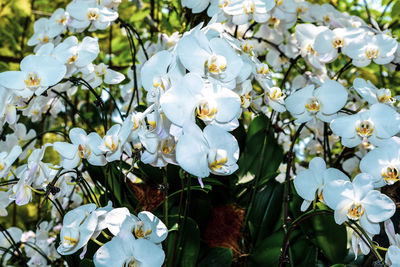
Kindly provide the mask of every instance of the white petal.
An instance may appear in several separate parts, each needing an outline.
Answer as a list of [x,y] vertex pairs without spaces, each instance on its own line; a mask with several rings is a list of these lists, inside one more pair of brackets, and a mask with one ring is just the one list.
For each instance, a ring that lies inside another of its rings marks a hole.
[[107,84],[118,84],[122,82],[125,78],[126,77],[122,74],[116,71],[109,69],[108,68],[104,77],[104,82]]
[[324,84],[315,91],[315,96],[321,103],[321,107],[320,112],[327,114],[332,114],[338,112],[342,108],[343,108],[347,101],[348,94],[346,89],[339,82],[332,80],[326,80]]
[[160,219],[150,212],[146,211],[143,211],[138,214],[138,216],[140,220],[150,222],[152,226],[152,231],[149,237],[151,241],[157,244],[162,242],[166,238],[168,233],[168,229],[165,225]]
[[387,105],[382,103],[378,103],[371,106],[370,111],[370,115],[375,127],[374,129],[376,132],[377,137],[386,139],[391,137],[399,132],[400,128],[400,116],[394,109]]
[[298,174],[293,181],[295,189],[299,196],[300,196],[304,199],[309,201],[313,201],[315,198],[315,194],[317,190],[317,189],[320,185],[322,179],[317,179],[320,177],[315,176],[312,170],[304,170],[298,173]]
[[172,58],[171,53],[165,50],[164,50],[157,53],[153,56],[145,63],[141,69],[141,77],[143,81],[143,86],[147,92],[148,91],[153,87],[153,81],[154,77],[166,75],[169,64],[170,65]]
[[356,115],[347,115],[339,117],[333,120],[330,124],[330,128],[332,129],[333,133],[342,137],[347,138],[353,138],[356,134],[356,128],[355,130],[356,122],[361,119],[360,118],[358,114],[354,114]]
[[64,142],[55,142],[53,145],[54,149],[63,157],[69,159],[75,158],[74,157],[76,154],[77,156],[77,147],[76,145]]
[[365,197],[362,201],[362,205],[364,206],[366,215],[371,222],[377,223],[382,222],[392,217],[395,212],[396,207],[393,201],[387,196],[383,194],[376,190],[371,190]]
[[76,145],[82,144],[86,144],[87,142],[87,135],[85,131],[82,129],[77,127],[70,130],[69,135],[71,142]]
[[193,35],[187,35],[182,38],[179,42],[177,48],[177,53],[181,62],[185,68],[189,70],[190,72],[194,72],[204,76],[204,65],[207,59],[210,54],[211,53],[199,46],[198,42]]
[[25,73],[21,71],[8,71],[0,73],[0,85],[10,89],[22,90],[26,87],[24,81],[26,77],[26,73]]
[[207,156],[208,151],[207,142],[203,136],[203,134],[198,126],[194,124],[186,124],[183,129],[183,134],[178,141],[176,148],[176,159],[179,164],[183,169],[192,174],[201,178],[209,176],[209,172]]

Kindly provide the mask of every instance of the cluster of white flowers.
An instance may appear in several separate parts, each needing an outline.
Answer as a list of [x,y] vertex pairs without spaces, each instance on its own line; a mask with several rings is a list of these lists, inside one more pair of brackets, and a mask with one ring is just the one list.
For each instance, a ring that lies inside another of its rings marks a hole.
[[[125,79],[124,75],[111,69],[104,63],[94,64],[100,52],[97,38],[86,36],[80,41],[72,34],[106,29],[117,19],[120,0],[73,0],[65,9],[57,9],[50,18],[41,18],[35,22],[33,35],[28,42],[35,52],[20,61],[20,71],[0,72],[0,123],[4,128],[7,124],[13,132],[0,142],[0,178],[6,182],[0,193],[0,215],[6,217],[9,204],[24,205],[32,201],[32,192],[47,193],[64,208],[75,208],[64,215],[57,252],[62,255],[71,255],[83,248],[82,259],[89,241],[94,240],[107,229],[115,237],[100,247],[94,256],[94,266],[162,266],[165,256],[160,244],[168,234],[168,228],[150,212],[142,212],[135,216],[125,208],[99,207],[92,203],[84,205],[81,194],[75,185],[80,178],[91,184],[89,173],[80,170],[86,165],[104,166],[111,162],[122,161],[131,164],[140,155],[141,162],[157,167],[175,164],[200,180],[211,175],[230,175],[238,169],[239,144],[231,132],[239,126],[239,118],[248,110],[272,115],[285,112],[295,118],[295,123],[308,126],[299,134],[303,142],[310,155],[320,153],[327,126],[332,130],[326,145],[328,150],[340,140],[342,146],[357,150],[354,156],[343,163],[343,168],[328,168],[323,158],[315,157],[309,162],[309,169],[300,171],[294,179],[295,190],[305,200],[300,208],[304,211],[318,199],[334,211],[335,222],[357,221],[371,238],[380,232],[379,223],[384,221],[391,244],[385,260],[394,266],[399,263],[400,240],[389,220],[395,212],[395,203],[379,190],[400,180],[400,140],[396,136],[400,131],[400,118],[396,98],[388,88],[377,89],[370,81],[357,77],[349,88],[347,81],[339,80],[343,70],[334,74],[325,67],[342,55],[354,66],[360,68],[373,62],[392,70],[400,61],[400,46],[389,30],[381,31],[376,25],[372,28],[359,18],[338,11],[332,6],[289,0],[182,0],[182,4],[196,14],[205,10],[212,19],[206,26],[202,23],[182,35],[178,33],[171,36],[160,34],[156,44],[146,42],[138,52],[136,65],[128,71],[129,83],[120,86],[121,98],[117,103],[121,116],[113,116],[113,124],[102,136],[93,129],[89,134],[82,128],[71,128],[64,142],[47,143],[35,148],[36,133],[19,122],[21,115],[36,123],[48,112],[54,117],[66,110],[64,102],[80,88],[94,90],[102,85],[118,85]],[[57,258],[53,237],[48,237],[53,225],[47,222],[40,225],[35,235],[25,241],[35,244],[50,258]],[[302,58],[313,72],[305,71],[289,82],[286,75],[296,64],[297,58]],[[288,151],[291,131],[284,127],[291,121],[276,122],[283,130],[275,135]],[[45,255],[26,248],[32,266],[47,265]],[[43,159],[48,147],[57,151],[61,158],[58,164],[45,163]],[[357,235],[353,235],[353,251],[357,255],[359,246],[363,254],[370,253]],[[8,230],[15,240],[21,240],[22,232],[13,228]],[[135,102],[147,102],[147,108],[141,113]],[[52,217],[57,223],[59,214],[53,205]],[[250,25],[251,21],[262,24],[255,32]],[[12,244],[0,238],[0,246],[7,248]],[[295,33],[289,32],[299,17],[302,23],[295,26]],[[288,72],[284,75],[270,71],[280,72],[288,67]],[[266,63],[259,61],[260,55],[265,56]],[[357,174],[353,180],[348,179],[351,174]],[[2,259],[8,261],[10,253]]]

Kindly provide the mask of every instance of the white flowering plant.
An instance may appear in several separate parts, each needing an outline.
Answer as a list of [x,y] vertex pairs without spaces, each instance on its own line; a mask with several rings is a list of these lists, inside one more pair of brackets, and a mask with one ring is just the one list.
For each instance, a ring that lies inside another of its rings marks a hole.
[[399,0],[366,1],[246,0],[19,0],[0,3],[0,246],[1,266],[105,266],[109,267],[214,266],[400,266],[400,214],[399,210],[400,150],[400,85]]

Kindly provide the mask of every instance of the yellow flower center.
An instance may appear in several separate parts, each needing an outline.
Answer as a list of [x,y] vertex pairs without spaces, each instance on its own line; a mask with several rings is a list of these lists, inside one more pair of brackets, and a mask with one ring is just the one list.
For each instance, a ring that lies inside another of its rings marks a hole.
[[246,53],[251,53],[253,48],[254,48],[254,45],[248,44],[248,42],[245,42],[243,46],[242,44],[242,50]]
[[69,59],[68,57],[67,63],[70,64],[74,63],[76,60],[78,56],[79,55],[76,54],[72,55]]
[[223,3],[218,5],[221,9],[225,8],[229,3],[229,1],[227,0],[225,0]]
[[119,140],[116,142],[113,137],[114,136],[107,136],[105,141],[105,145],[113,152],[117,150],[119,144]]
[[252,99],[252,97],[250,93],[243,95],[240,96],[241,101],[241,105],[246,108],[246,106],[247,108]]
[[92,21],[93,21],[97,20],[99,16],[99,12],[98,8],[89,8],[87,11],[87,18]]
[[276,100],[280,99],[283,95],[283,94],[280,88],[278,87],[272,87],[268,93],[267,92],[268,97],[272,100]]
[[386,90],[379,90],[377,93],[377,97],[379,102],[382,103],[389,103],[393,102],[393,100],[391,92],[389,89],[384,89]]
[[296,10],[298,14],[305,13],[308,9],[306,6],[300,5],[296,8]]
[[163,139],[162,146],[162,152],[167,155],[171,153],[175,148],[175,142],[173,138],[169,138],[164,140]]
[[306,109],[310,112],[313,113],[317,113],[320,109],[320,105],[319,101],[316,98],[312,97],[314,98],[310,98],[305,105]]
[[311,44],[308,44],[306,48],[306,50],[308,54],[317,55],[318,54],[313,48]]
[[368,59],[376,59],[378,57],[379,53],[379,49],[376,47],[368,47],[367,49],[366,47],[365,54]]
[[382,178],[384,179],[385,183],[389,185],[393,185],[395,183],[400,180],[399,177],[399,170],[395,167],[391,166],[387,166],[389,167],[383,169],[382,172]]
[[36,88],[41,85],[41,80],[38,75],[34,72],[29,72],[27,76],[25,80],[24,80],[26,87],[35,89]]
[[353,203],[348,209],[347,216],[349,219],[354,220],[358,220],[364,213],[364,209],[361,204],[357,203]]
[[134,257],[132,257],[130,261],[126,264],[126,262],[124,266],[129,267],[137,267],[139,266]]
[[270,71],[269,67],[267,66],[269,65],[263,64],[262,63],[261,67],[257,66],[257,73],[261,75],[265,75],[269,73]]
[[223,166],[227,161],[227,157],[223,158],[217,160],[214,160],[214,161],[210,163],[209,168],[210,166],[210,169],[214,171],[222,168]]
[[372,122],[368,120],[363,120],[365,121],[358,122],[356,126],[356,131],[358,135],[364,138],[364,137],[368,137],[371,136],[374,130],[374,127]]
[[268,22],[271,24],[277,24],[281,21],[279,19],[273,16],[271,16]]
[[335,48],[343,47],[344,43],[344,38],[342,38],[337,36],[332,40],[332,44],[334,47]]
[[243,4],[243,9],[246,15],[247,14],[254,13],[255,11],[255,3],[252,1],[245,1]]
[[203,120],[209,120],[213,119],[216,114],[218,109],[217,108],[216,104],[213,105],[213,104],[206,100],[202,100],[196,108],[196,113],[197,117]]
[[209,73],[214,74],[219,74],[223,73],[226,70],[227,64],[226,58],[222,56],[218,55],[212,55],[205,63]]
[[39,37],[38,40],[43,43],[48,43],[49,41],[49,40],[48,36],[44,35],[42,36],[44,37]]
[[64,236],[63,239],[64,244],[70,245],[71,246],[75,246],[78,242],[79,241],[75,238],[67,236]]
[[142,221],[141,221],[137,223],[136,223],[134,227],[134,234],[136,238],[147,238],[152,232],[152,230],[149,226],[147,230],[146,231],[144,225]]
[[228,160],[228,158],[227,151],[223,149],[211,149],[208,154],[208,157],[209,167],[212,171],[216,171],[221,169]]
[[89,146],[79,144],[78,147],[78,154],[80,158],[85,158],[85,159],[89,157],[91,153],[91,150]]
[[56,18],[56,22],[61,25],[66,25],[66,24],[68,20],[67,16],[60,16],[57,20]]

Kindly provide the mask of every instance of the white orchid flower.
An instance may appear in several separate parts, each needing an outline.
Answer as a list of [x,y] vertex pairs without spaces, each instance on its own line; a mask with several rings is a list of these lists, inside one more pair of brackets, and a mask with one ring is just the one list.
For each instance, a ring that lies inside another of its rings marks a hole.
[[[351,239],[351,248],[353,251],[355,255],[355,259],[357,259],[358,254],[359,250],[363,255],[368,255],[370,251],[370,250],[369,246],[365,243],[364,238],[365,237],[359,237],[361,236],[357,233],[353,231]],[[366,230],[366,233],[371,240],[373,239],[373,235],[369,233]]]
[[56,36],[61,34],[65,32],[69,23],[70,19],[69,13],[67,12],[62,8],[57,8],[53,13],[49,19],[48,28],[48,32],[50,36]]
[[128,142],[133,144],[134,148],[139,148],[143,147],[151,153],[156,153],[158,148],[160,138],[164,138],[169,135],[164,131],[163,127],[163,123],[159,113],[157,111],[153,111],[153,105],[146,110],[142,113],[140,112],[129,115],[126,120],[131,121],[131,129],[127,141]]
[[321,4],[323,5],[314,4],[311,8],[310,13],[311,11],[311,15],[315,20],[321,24],[334,27],[336,28],[339,27],[343,27],[340,23],[339,19],[338,19],[341,15],[341,14],[336,8],[329,4]]
[[265,103],[271,107],[274,110],[278,112],[282,112],[286,111],[285,104],[284,100],[285,96],[281,89],[279,87],[273,86],[275,87],[268,88],[265,90],[264,99]]
[[236,86],[236,77],[240,80],[245,80],[249,74],[247,71],[242,71],[243,62],[241,58],[230,45],[228,42],[221,38],[215,38],[208,40],[205,34],[197,27],[186,35],[178,42],[177,48],[177,54],[184,67],[190,71],[201,75],[201,76],[220,83],[227,88],[232,89]]
[[17,114],[16,107],[14,103],[15,96],[11,90],[5,88],[0,85],[0,121],[4,120],[4,124],[6,122],[10,125],[11,125],[17,122]]
[[367,141],[376,146],[384,145],[393,136],[399,132],[400,128],[400,116],[394,109],[387,105],[378,103],[371,106],[369,110],[360,112],[356,114],[342,116],[335,119],[331,122],[330,126],[334,134],[342,137],[342,144],[347,147],[354,147],[363,142],[367,144]]
[[257,59],[255,66],[255,69],[253,66],[253,72],[254,76],[257,81],[261,86],[264,90],[268,89],[272,87],[273,87],[272,76],[272,74],[267,64],[257,62],[258,61]]
[[306,1],[304,1],[300,0],[302,1],[297,1],[296,11],[298,16],[299,16],[302,21],[309,22],[311,23],[315,21],[314,17],[312,16],[311,11],[313,9],[313,5],[310,3]]
[[62,227],[60,234],[60,244],[57,249],[58,253],[62,255],[70,255],[74,253],[85,246],[92,236],[96,229],[98,220],[97,215],[94,211],[96,208],[96,204],[86,204],[68,212],[64,217]]
[[82,70],[83,74],[84,72],[83,79],[86,81],[94,88],[100,86],[103,82],[110,85],[117,84],[121,83],[125,78],[126,77],[122,74],[109,68],[106,64],[102,63],[98,64],[99,65],[90,64],[86,66],[85,70]]
[[326,29],[318,34],[315,38],[313,45],[313,49],[318,53],[323,54],[329,53],[327,54],[337,53],[337,49],[341,49],[341,52],[347,55],[347,50],[349,49],[349,45],[355,40],[361,36],[365,35],[367,31],[362,28],[356,28],[350,27],[352,28],[337,28],[332,30],[330,29]]
[[52,39],[56,36],[55,32],[50,31],[51,24],[52,24],[49,18],[41,18],[34,22],[34,33],[27,43],[30,46],[36,46],[35,49],[39,48],[43,45],[52,41]]
[[22,152],[22,150],[20,146],[14,146],[9,152],[5,151],[0,152],[0,178],[3,178],[1,179],[7,178],[8,175],[11,167],[14,162],[19,156]]
[[66,9],[69,14],[73,18],[70,23],[69,26],[73,28],[78,32],[82,32],[90,25],[89,31],[102,30],[106,29],[110,24],[118,18],[118,12],[114,10],[108,8],[99,4],[97,0],[78,0],[72,2],[68,5]]
[[390,89],[383,88],[379,89],[374,86],[369,80],[367,81],[361,78],[356,78],[353,82],[353,86],[359,95],[371,105],[378,103],[381,103],[392,104],[395,102],[395,98],[393,97],[391,92]]
[[307,210],[311,203],[317,198],[322,202],[324,202],[324,186],[333,176],[335,179],[348,180],[347,176],[339,170],[332,168],[327,169],[326,164],[323,159],[319,157],[315,157],[310,161],[309,165],[309,169],[304,170],[298,173],[294,180],[294,186],[297,192],[304,200],[301,206],[301,211]]
[[240,97],[232,91],[219,85],[205,84],[201,77],[195,73],[190,73],[185,75],[185,76],[177,86],[169,90],[161,97],[160,102],[162,110],[170,121],[178,126],[182,127],[186,121],[194,121],[196,116],[207,124],[214,123],[218,125],[228,124],[234,120],[236,120],[236,117],[240,110],[241,104]]
[[17,184],[12,187],[13,195],[9,197],[14,200],[16,204],[21,206],[26,204],[30,202],[32,198],[32,188],[36,188],[43,189],[47,183],[49,183],[52,176],[55,175],[56,170],[52,170],[47,163],[42,162],[43,157],[46,149],[51,144],[45,144],[42,148],[33,150],[28,159],[28,163],[21,166],[17,168],[15,172],[16,176],[19,180]]
[[325,203],[334,210],[334,219],[337,224],[341,224],[346,221],[350,220],[359,221],[360,225],[368,232],[372,234],[379,234],[380,230],[379,223],[384,221],[392,217],[395,211],[395,204],[389,197],[376,190],[373,190],[373,185],[372,176],[362,173],[355,177],[353,181],[334,179],[325,184],[323,196]]
[[251,80],[247,80],[238,85],[236,87],[233,91],[239,95],[241,102],[241,107],[245,109],[246,108],[247,108],[251,105],[252,99],[252,95],[253,89],[252,85]]
[[108,162],[119,160],[124,150],[129,156],[132,154],[131,147],[127,141],[128,137],[130,136],[131,132],[134,127],[134,121],[126,119],[122,125],[118,124],[113,125],[107,132],[102,141],[98,147],[105,155]]
[[49,98],[41,95],[34,98],[30,101],[28,106],[23,109],[22,114],[23,115],[29,118],[32,122],[36,122],[41,120],[42,118],[42,114],[45,114],[49,108]]
[[165,254],[161,247],[143,238],[136,239],[130,231],[122,231],[110,241],[98,249],[94,256],[93,260],[95,267],[106,267],[113,266],[117,267],[132,266],[161,267],[165,258]]
[[129,212],[128,208],[116,208],[111,211],[106,215],[105,220],[105,224],[111,233],[116,236],[122,231],[127,231],[132,233],[137,240],[141,238],[146,239],[156,244],[159,244],[166,239],[168,233],[168,229],[162,221],[150,212],[146,211],[139,212],[137,217]]
[[42,94],[48,87],[56,84],[63,79],[66,73],[66,67],[54,58],[47,56],[42,56],[30,55],[21,60],[20,67],[21,71],[7,71],[0,74],[0,85],[10,89],[14,89],[14,93],[23,97],[30,97],[34,93],[38,95]]
[[270,17],[271,16],[269,12],[275,5],[276,1],[262,0],[235,0],[231,1],[225,1],[228,3],[223,8],[224,12],[228,15],[232,16],[232,22],[237,25],[247,24],[250,20],[254,19],[256,22],[261,23],[267,22]]
[[400,139],[397,137],[393,137],[391,142],[386,145],[376,148],[367,153],[361,160],[360,165],[360,169],[362,172],[370,174],[373,178],[375,187],[380,187],[386,185],[392,185],[400,180]]
[[269,20],[270,24],[271,22],[278,26],[280,29],[285,30],[290,28],[296,23],[297,17],[297,1],[291,0],[276,0],[275,2],[275,6],[271,11],[271,19]]
[[268,64],[272,67],[274,71],[280,72],[281,71],[289,65],[290,65],[290,63],[288,59],[282,55],[281,54],[279,51],[273,48],[271,48],[268,52],[267,57],[266,59]]
[[372,60],[377,64],[382,65],[390,63],[394,59],[394,55],[396,51],[398,44],[396,39],[387,34],[381,33],[373,36],[369,35],[365,35],[364,38],[359,38],[353,41],[350,45],[346,51],[346,53],[349,57],[353,59],[353,65],[360,67],[364,67],[370,64]]
[[237,161],[239,156],[239,147],[236,139],[229,133],[214,125],[207,125],[202,132],[198,126],[193,123],[186,123],[183,128],[183,134],[179,139],[176,148],[176,159],[180,166],[186,171],[200,178],[203,178],[209,176],[210,172],[219,175],[230,175],[238,169]]
[[[0,146],[8,147],[9,151],[13,146],[18,145],[21,147],[27,146],[25,148],[19,156],[19,160],[25,159],[27,155],[29,150],[33,150],[36,142],[35,135],[36,137],[36,131],[33,129],[29,129],[29,131],[27,131],[26,126],[22,123],[16,123],[18,124],[14,124],[11,128],[15,131],[13,132],[15,133],[6,135],[6,139],[4,142],[0,142]],[[29,145],[26,144],[30,141]]]
[[287,109],[293,116],[297,118],[296,122],[301,123],[311,120],[315,116],[325,122],[330,122],[335,117],[337,112],[346,104],[348,95],[347,91],[339,82],[331,80],[326,80],[322,86],[314,90],[314,85],[309,85],[302,89],[296,91],[286,98],[285,103]]
[[174,136],[170,135],[171,123],[165,116],[164,114],[160,114],[156,109],[154,112],[147,115],[148,122],[152,124],[148,129],[143,129],[138,132],[138,136],[141,143],[146,149],[141,156],[141,161],[144,163],[149,164],[156,167],[164,167],[169,163],[173,164],[177,164],[175,157],[176,138]]
[[388,220],[386,220],[384,224],[385,228],[385,231],[388,237],[390,245],[387,252],[385,256],[385,262],[388,266],[397,267],[400,265],[400,236],[397,232],[396,234],[393,223],[389,218]]
[[147,93],[147,101],[150,103],[158,102],[161,95],[172,87],[177,84],[184,75],[185,72],[183,66],[177,60],[176,56],[169,52],[164,50],[157,53],[153,56],[145,63],[141,69],[141,77],[143,81],[143,86]]
[[320,53],[315,50],[315,46],[316,46],[315,42],[317,35],[327,30],[327,27],[323,26],[316,26],[312,24],[300,24],[296,26],[296,31],[295,36],[298,43],[301,49],[301,56],[305,59],[308,64],[317,69],[322,69],[326,63],[332,62],[337,56],[337,50],[334,49],[329,51],[326,53]]
[[69,136],[72,144],[65,142],[54,142],[54,149],[61,155],[63,168],[68,169],[72,169],[78,166],[82,159],[86,159],[91,165],[98,166],[103,166],[107,163],[99,147],[102,142],[101,138],[98,134],[94,132],[87,135],[83,129],[79,128],[74,128],[70,130]]
[[75,73],[81,69],[86,67],[96,59],[100,51],[97,37],[96,38],[85,36],[80,43],[75,36],[71,36],[66,39],[59,45],[55,48],[56,52],[57,58],[62,61],[66,61],[66,65],[68,70],[67,75],[68,77]]

